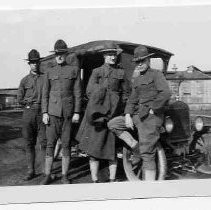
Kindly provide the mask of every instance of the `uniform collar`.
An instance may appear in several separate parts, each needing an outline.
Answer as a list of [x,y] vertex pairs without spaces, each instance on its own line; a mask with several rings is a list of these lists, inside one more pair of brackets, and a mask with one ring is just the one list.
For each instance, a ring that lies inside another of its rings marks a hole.
[[36,78],[40,76],[40,74],[38,73],[35,74],[34,72],[33,74],[31,70],[29,75],[34,78]]
[[140,72],[140,76],[142,76],[146,74],[149,70],[149,66],[144,72]]

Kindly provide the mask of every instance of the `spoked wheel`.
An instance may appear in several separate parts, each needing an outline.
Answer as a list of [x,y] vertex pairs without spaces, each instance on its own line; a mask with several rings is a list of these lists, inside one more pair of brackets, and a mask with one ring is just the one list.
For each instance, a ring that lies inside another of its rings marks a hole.
[[[128,149],[124,147],[123,150],[123,164],[126,176],[129,181],[141,181],[142,177],[142,163],[141,158],[138,162],[136,157],[134,158],[132,153],[131,150]],[[156,159],[157,167],[157,180],[164,180],[166,175],[167,169],[167,162],[165,153],[163,148],[159,142],[157,145],[157,155]]]
[[196,149],[200,150],[201,154],[203,154],[204,158],[203,157],[203,162],[199,164],[196,168],[196,170],[202,173],[207,174],[211,174],[211,143],[210,138],[211,140],[211,135],[209,134],[205,134],[201,136],[197,139],[195,147]]

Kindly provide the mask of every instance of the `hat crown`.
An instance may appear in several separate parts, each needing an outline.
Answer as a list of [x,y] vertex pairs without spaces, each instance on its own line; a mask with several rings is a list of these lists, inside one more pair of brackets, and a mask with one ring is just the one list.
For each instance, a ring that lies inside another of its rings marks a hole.
[[32,49],[28,54],[28,59],[29,61],[34,60],[39,60],[40,59],[40,55],[38,51],[36,49]]
[[134,56],[135,58],[139,58],[140,57],[141,58],[149,55],[148,49],[144,46],[140,45],[142,46],[137,46],[139,47],[135,48],[134,52]]
[[64,41],[60,39],[61,40],[57,40],[54,46],[54,50],[57,51],[63,50],[67,50],[67,44],[64,42],[66,41]]
[[104,50],[114,49],[114,50],[118,49],[117,45],[112,42],[107,42],[109,43],[105,43],[104,48]]

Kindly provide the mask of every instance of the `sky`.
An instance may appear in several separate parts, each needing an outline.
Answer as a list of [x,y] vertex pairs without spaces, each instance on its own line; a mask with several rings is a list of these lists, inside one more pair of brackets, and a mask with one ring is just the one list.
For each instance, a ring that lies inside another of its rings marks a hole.
[[174,54],[169,63],[169,71],[175,63],[179,70],[186,70],[187,66],[194,65],[204,71],[211,70],[211,61],[210,57],[211,41],[211,6],[191,6],[157,7],[134,7],[112,8],[65,9],[35,10],[31,9],[19,10],[0,10],[0,57],[1,67],[0,88],[14,88],[18,87],[20,81],[29,71],[29,67],[25,59],[29,51],[34,48],[38,50],[42,57],[49,55],[57,39],[62,39],[66,41],[69,47],[96,40],[102,40],[106,39],[113,40],[118,40],[150,45],[170,51]]

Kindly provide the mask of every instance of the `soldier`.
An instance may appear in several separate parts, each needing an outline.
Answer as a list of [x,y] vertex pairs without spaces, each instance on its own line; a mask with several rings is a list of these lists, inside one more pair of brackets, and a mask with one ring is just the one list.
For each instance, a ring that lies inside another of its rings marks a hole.
[[163,122],[163,115],[164,107],[166,103],[170,98],[170,91],[166,80],[162,72],[150,68],[150,57],[154,54],[150,54],[145,46],[138,46],[134,52],[134,57],[133,61],[137,63],[133,77],[132,92],[127,102],[125,109],[125,117],[118,117],[113,119],[108,125],[111,130],[119,136],[125,138],[127,135],[129,140],[134,138],[125,130],[128,128],[133,129],[134,123],[138,131],[140,155],[142,159],[142,166],[143,176],[144,180],[155,180],[156,174],[155,154],[156,150],[156,144],[160,136],[159,129]]
[[[30,67],[30,73],[21,80],[20,85],[18,91],[18,102],[24,106],[23,115],[23,123],[22,134],[25,141],[25,145],[26,157],[28,168],[27,177],[26,175],[25,180],[29,180],[33,178],[35,174],[35,168],[34,170],[35,160],[35,148],[37,137],[40,141],[41,147],[41,155],[44,159],[45,154],[46,144],[45,130],[45,126],[42,122],[41,103],[42,92],[43,84],[43,75],[40,71],[40,55],[38,51],[33,48],[28,54],[28,58],[27,60]],[[45,160],[42,160],[42,164],[43,162]]]
[[51,66],[49,70],[45,75],[43,92],[42,103],[43,121],[47,126],[46,130],[47,140],[46,158],[45,167],[45,177],[41,184],[49,184],[51,181],[51,169],[53,162],[54,149],[58,138],[61,137],[62,147],[62,177],[61,182],[65,184],[69,184],[70,182],[67,175],[68,170],[70,161],[70,140],[72,125],[72,123],[76,123],[79,122],[79,115],[81,104],[81,90],[80,71],[77,58],[75,54],[70,55],[72,56],[70,60],[67,60],[67,56],[68,50],[66,43],[62,40],[57,40],[54,46],[54,50],[56,62],[56,64]]
[[129,94],[129,88],[128,83],[126,79],[124,69],[117,67],[117,62],[118,54],[122,51],[113,43],[108,43],[103,50],[100,50],[104,57],[104,64],[100,67],[93,70],[87,88],[87,93],[89,100],[85,114],[78,133],[76,139],[80,142],[79,147],[80,149],[88,154],[90,158],[89,162],[90,166],[91,176],[93,182],[95,183],[99,182],[98,175],[99,161],[103,159],[109,160],[109,171],[110,173],[109,178],[110,182],[115,181],[116,175],[117,162],[115,152],[115,140],[113,134],[108,129],[106,125],[109,120],[114,117],[124,113],[124,105],[126,101]]

